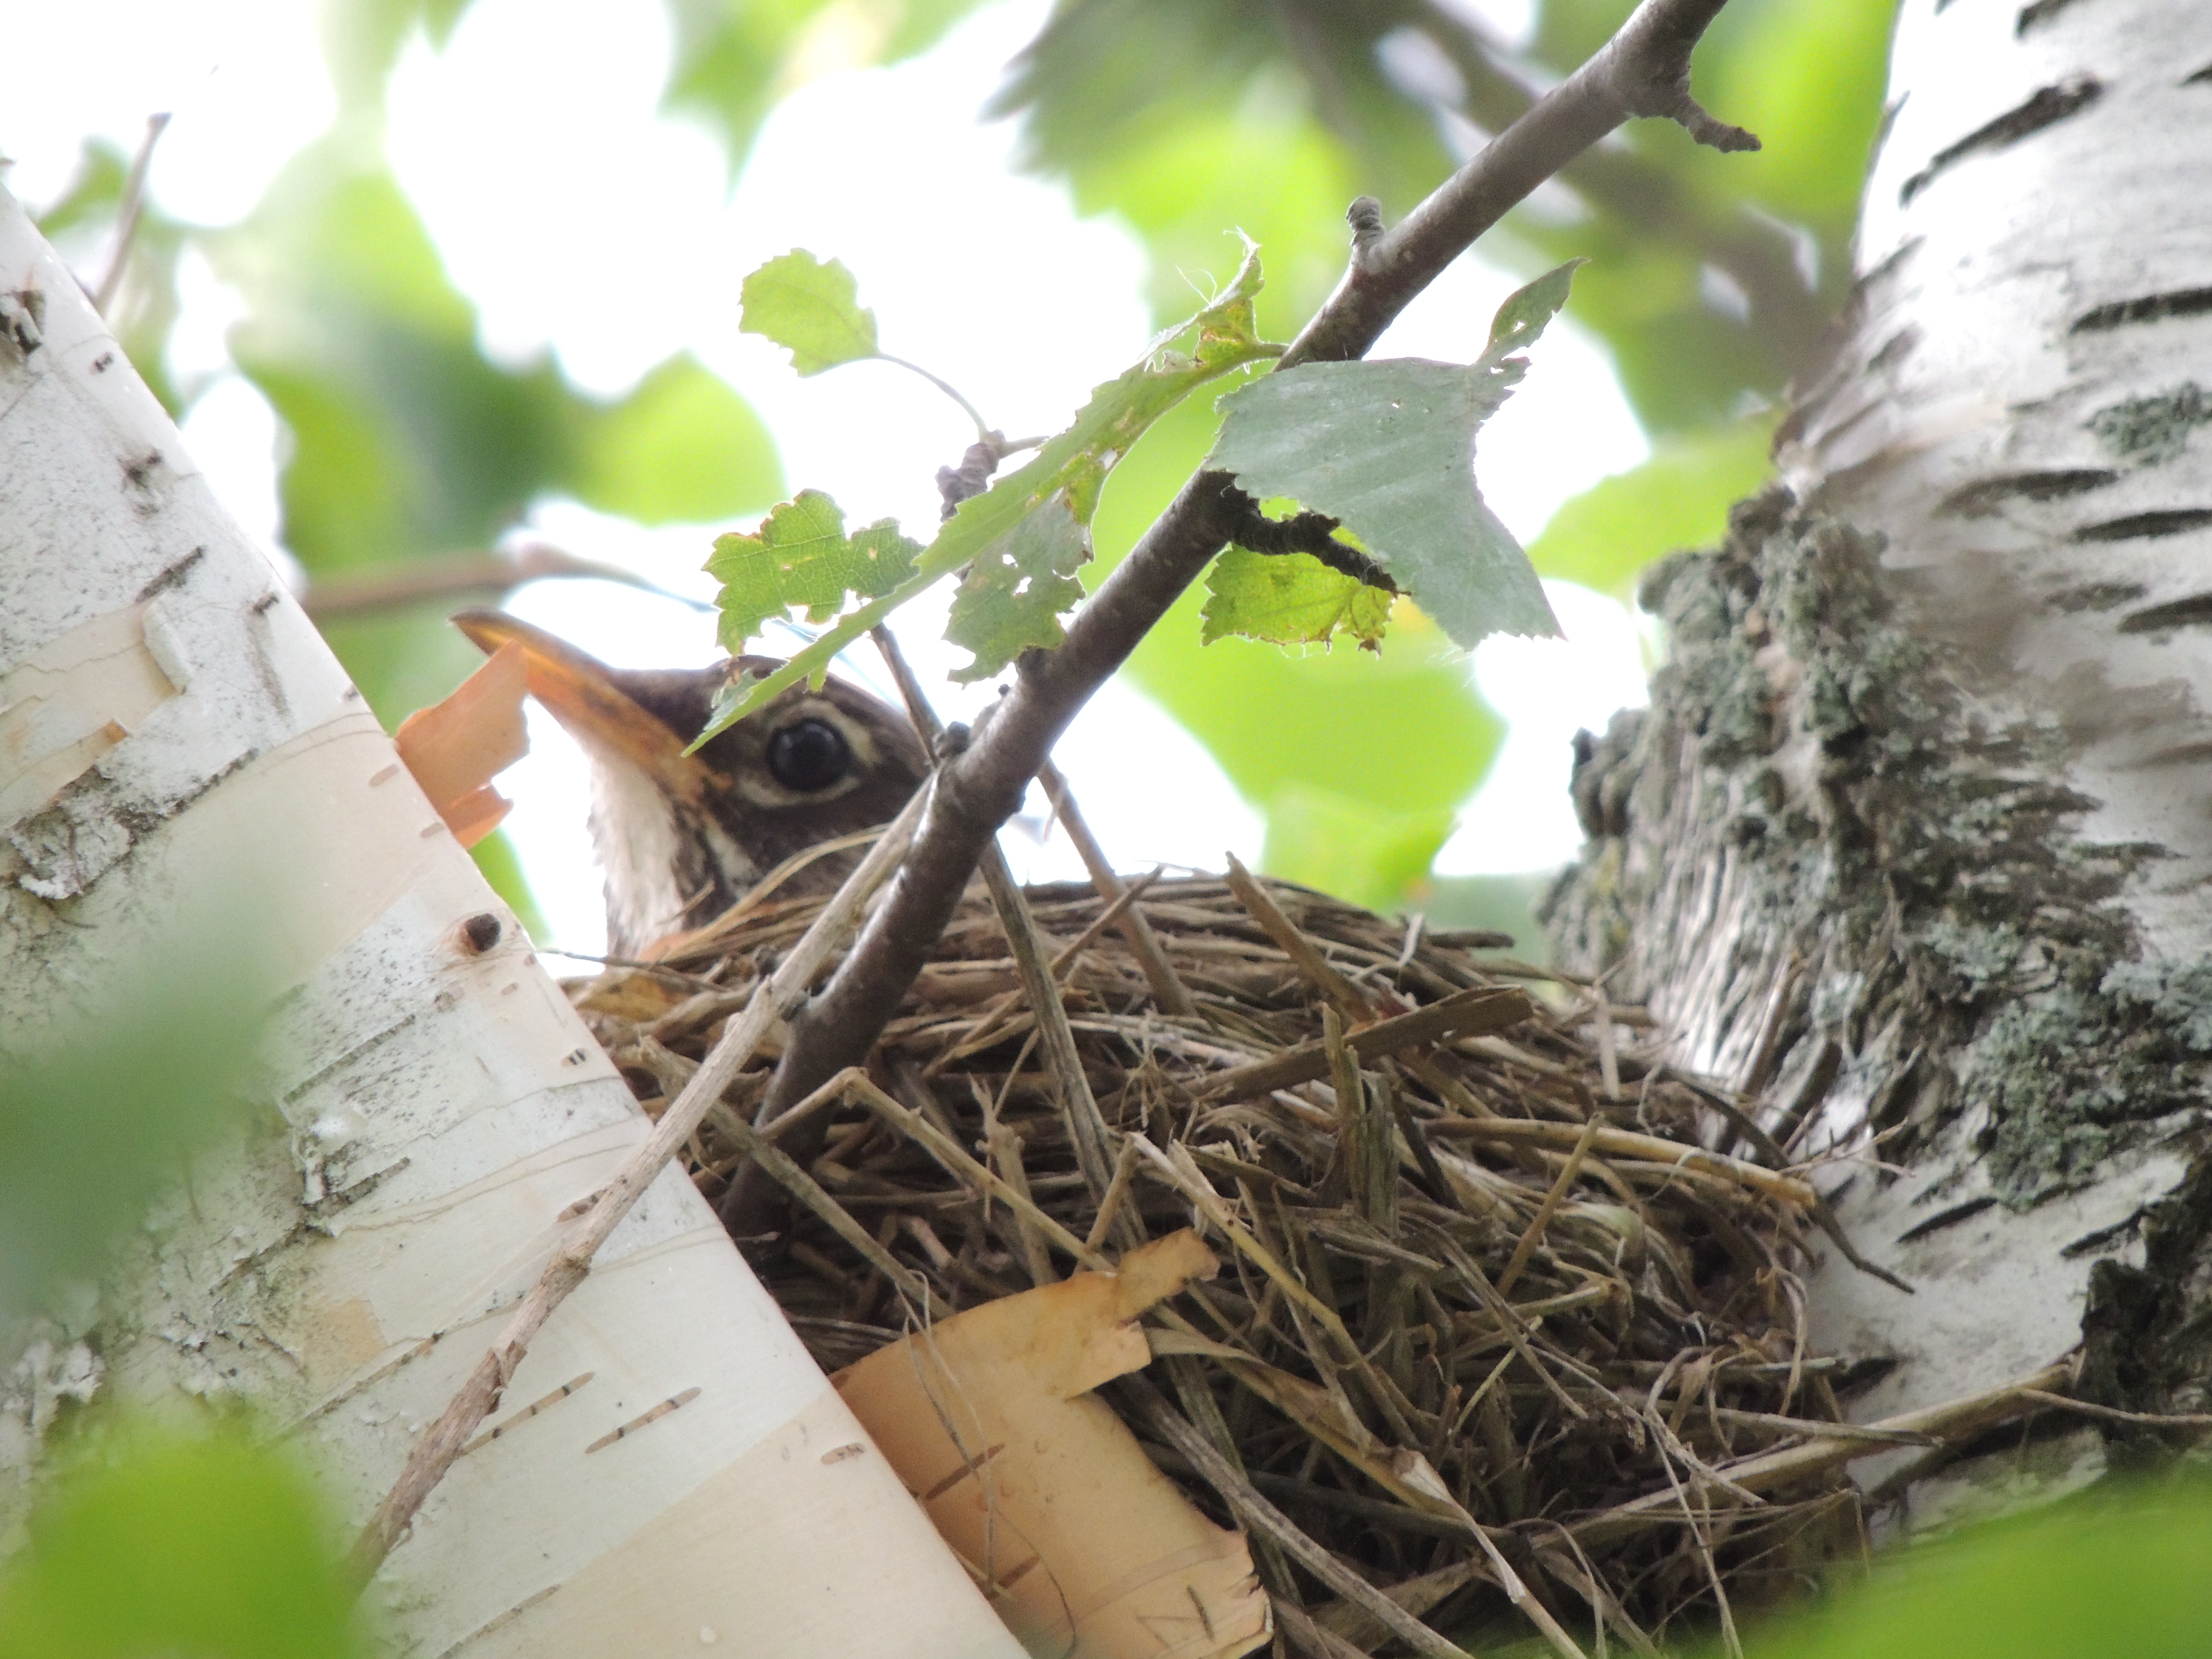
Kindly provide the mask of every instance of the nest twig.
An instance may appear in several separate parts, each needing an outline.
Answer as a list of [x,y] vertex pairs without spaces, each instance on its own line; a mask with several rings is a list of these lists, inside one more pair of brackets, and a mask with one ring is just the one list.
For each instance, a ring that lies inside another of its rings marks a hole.
[[[957,1310],[1059,1276],[1070,1254],[1119,1251],[1176,1227],[1197,1224],[1228,1266],[1155,1315],[1156,1370],[1189,1425],[1296,1531],[1437,1630],[1527,1632],[1504,1593],[1516,1576],[1548,1616],[1648,1651],[1657,1632],[1772,1597],[1859,1534],[1856,1499],[1835,1459],[1803,1458],[1753,1492],[1728,1473],[1755,1455],[1862,1431],[1838,1431],[1839,1362],[1809,1352],[1800,1277],[1818,1206],[1809,1187],[1747,1139],[1717,1091],[1666,1068],[1643,1012],[1498,954],[1503,937],[1433,933],[1243,874],[1152,882],[1133,899],[1194,1012],[1165,1014],[1113,908],[1085,884],[1030,889],[1027,896],[1111,1158],[1103,1176],[1025,999],[1004,926],[980,889],[968,898],[869,1065],[873,1090],[825,1093],[829,1145],[792,1182],[813,1190],[776,1237],[747,1244],[757,1271],[819,1363],[835,1370],[901,1336],[912,1312]],[[653,1112],[809,922],[819,902],[769,896],[653,969],[619,969],[571,987],[579,1007]],[[1256,1559],[1292,1630],[1319,1627],[1367,1652],[1393,1638],[1352,1600],[1330,1597],[1262,1535]],[[710,1197],[760,1139],[745,1130],[767,1079],[742,1073],[690,1149],[691,1173]],[[1161,1466],[1230,1519],[1157,1415],[1164,1399],[1109,1394]],[[1404,1484],[1411,1455],[1425,1461],[1450,1498],[1425,1503]]]

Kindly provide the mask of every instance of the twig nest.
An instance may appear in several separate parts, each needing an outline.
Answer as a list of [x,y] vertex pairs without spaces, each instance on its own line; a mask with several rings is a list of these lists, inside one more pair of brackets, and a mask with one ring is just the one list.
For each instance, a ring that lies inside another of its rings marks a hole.
[[[801,1206],[774,1237],[746,1243],[757,1271],[824,1369],[846,1367],[942,1310],[964,1309],[1066,1276],[1071,1238],[1107,1256],[1194,1226],[1226,1265],[1147,1316],[1156,1382],[1212,1443],[1233,1447],[1245,1481],[1326,1552],[1439,1631],[1528,1634],[1503,1589],[1515,1573],[1559,1622],[1640,1646],[1684,1615],[1771,1597],[1857,1531],[1854,1493],[1831,1468],[1759,1494],[1730,1482],[1729,1468],[1839,1421],[1838,1364],[1808,1350],[1800,1280],[1815,1199],[1802,1179],[1736,1141],[1714,1089],[1672,1072],[1643,1012],[1501,954],[1502,936],[1437,933],[1243,875],[1155,881],[1134,905],[1194,1012],[1164,1013],[1133,943],[1087,884],[1030,890],[1083,1069],[1079,1080],[1054,1075],[997,915],[973,892],[869,1063],[876,1088],[970,1156],[946,1158],[860,1099],[839,1106],[811,1180],[858,1227],[836,1230]],[[674,959],[572,983],[571,994],[650,1110],[680,1090],[720,1026],[812,918],[819,902],[769,897],[690,938]],[[1267,1588],[1358,1648],[1393,1639],[1371,1617],[1259,1538],[1255,1556]],[[1237,1520],[1115,1384],[1107,1390],[1157,1462],[1221,1520]],[[1103,1194],[1076,1158],[1070,1091],[1094,1098],[1117,1157]],[[691,1175],[711,1199],[742,1157],[713,1115],[689,1150]],[[725,1095],[725,1109],[749,1121],[773,1060],[763,1054]],[[850,1243],[863,1232],[904,1270],[898,1285]]]

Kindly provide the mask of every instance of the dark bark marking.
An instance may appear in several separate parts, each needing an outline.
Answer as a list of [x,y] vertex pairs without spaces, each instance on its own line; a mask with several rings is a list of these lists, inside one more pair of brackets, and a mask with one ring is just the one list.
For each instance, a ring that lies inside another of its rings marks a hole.
[[2212,623],[2212,594],[2202,594],[2133,612],[2121,621],[2118,630],[2124,634],[2139,634]]
[[204,545],[193,548],[188,554],[165,568],[144,585],[136,597],[136,603],[144,603],[162,592],[179,586],[205,556],[207,550]]
[[2021,105],[1998,117],[1936,153],[1923,169],[1907,179],[1899,191],[1900,205],[1910,204],[1936,177],[1962,159],[1980,152],[2005,148],[2078,112],[2099,97],[2103,87],[2094,76],[2083,75],[2039,90]]
[[2032,0],[2017,15],[2014,27],[2015,38],[2024,38],[2031,30],[2045,23],[2070,3],[2072,0]]
[[2204,287],[2148,295],[2097,307],[2075,319],[2068,331],[2076,333],[2106,331],[2130,325],[2212,313],[2212,287]]
[[2186,76],[2181,85],[2212,84],[2212,63]]
[[2069,538],[2075,543],[2099,543],[2172,537],[2212,526],[2212,508],[2199,507],[2155,510],[2078,527]]
[[1984,1195],[1954,1206],[1917,1224],[1899,1235],[1895,1242],[1901,1244],[1925,1237],[1966,1220],[1995,1206],[2000,1201],[1993,1195]]
[[2170,746],[2157,751],[2134,763],[2130,769],[2144,769],[2178,765],[2200,765],[2212,761],[2212,741],[2198,741]]
[[2110,470],[2078,469],[2015,473],[1990,477],[1960,488],[1946,497],[1936,510],[1942,514],[1976,519],[1995,515],[2005,502],[2017,499],[2039,502],[2063,499],[2098,489],[2117,481],[2120,475]]
[[2146,597],[2148,590],[2142,584],[2129,582],[2092,583],[2054,592],[2046,602],[2051,607],[2068,615],[2082,611],[2103,612]]
[[1868,360],[1868,368],[1872,371],[1887,371],[1900,362],[1918,347],[1923,337],[1923,332],[1917,325],[1909,325],[1892,336]]

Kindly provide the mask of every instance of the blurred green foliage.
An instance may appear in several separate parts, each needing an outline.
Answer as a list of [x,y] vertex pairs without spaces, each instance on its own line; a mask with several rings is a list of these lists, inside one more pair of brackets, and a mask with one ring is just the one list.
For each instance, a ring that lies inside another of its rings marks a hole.
[[282,1453],[255,1444],[236,1428],[199,1437],[140,1426],[108,1434],[63,1456],[74,1465],[63,1470],[31,1515],[27,1547],[0,1571],[0,1659],[146,1659],[172,1655],[199,1659],[346,1659],[368,1651],[340,1565],[341,1550],[331,1518],[307,1477]]
[[1841,1586],[1829,1605],[1745,1632],[1746,1659],[2203,1659],[2212,1642],[2212,1495],[2200,1478],[2158,1487],[2102,1486],[2032,1514],[1976,1527],[1951,1539],[1884,1557],[1863,1584]]
[[246,1091],[260,1005],[246,943],[211,930],[192,951],[155,948],[93,1005],[56,1009],[47,1030],[9,1031],[0,1042],[0,1366],[12,1359],[4,1345],[13,1320],[44,1306],[69,1281],[96,1279],[118,1237],[137,1224],[193,1152],[220,1138],[249,1114]]

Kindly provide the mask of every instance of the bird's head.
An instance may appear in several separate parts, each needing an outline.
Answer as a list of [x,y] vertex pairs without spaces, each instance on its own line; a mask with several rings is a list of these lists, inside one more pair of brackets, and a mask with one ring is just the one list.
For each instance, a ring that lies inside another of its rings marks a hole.
[[[927,758],[906,716],[868,693],[833,678],[818,691],[795,685],[688,757],[683,750],[707,724],[716,695],[732,675],[781,666],[774,659],[742,657],[694,671],[614,669],[555,636],[503,612],[476,609],[454,617],[455,624],[488,654],[509,642],[520,646],[527,663],[529,690],[579,742],[592,765],[591,831],[605,878],[610,955],[634,957],[657,939],[708,922],[787,857],[823,842],[892,819],[928,772]],[[786,890],[794,895],[834,890],[858,854],[825,856],[794,876]]]

